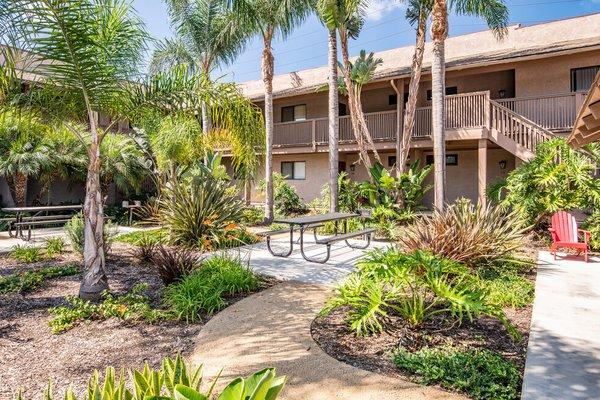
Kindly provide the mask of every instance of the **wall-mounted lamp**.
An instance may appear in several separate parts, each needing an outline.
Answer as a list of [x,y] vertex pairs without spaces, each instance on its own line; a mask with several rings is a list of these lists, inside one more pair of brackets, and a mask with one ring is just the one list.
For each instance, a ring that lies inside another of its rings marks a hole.
[[501,170],[505,170],[507,166],[507,161],[505,160],[501,160],[500,162],[499,160],[499,165]]
[[506,96],[506,90],[502,89],[500,90],[499,91],[499,97],[501,98],[505,98]]
[[355,164],[351,164],[350,167],[351,172],[355,172],[356,166]]

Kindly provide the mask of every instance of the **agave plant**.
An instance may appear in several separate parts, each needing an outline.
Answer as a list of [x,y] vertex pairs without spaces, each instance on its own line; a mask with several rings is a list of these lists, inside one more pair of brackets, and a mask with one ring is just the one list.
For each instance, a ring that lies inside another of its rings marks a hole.
[[159,214],[160,222],[164,224],[169,231],[171,243],[191,247],[199,247],[206,250],[212,250],[219,242],[233,239],[232,232],[236,230],[243,214],[243,204],[236,194],[226,182],[200,170],[198,175],[184,182],[171,182],[163,191],[163,195],[159,200],[160,210]]
[[480,205],[473,205],[469,200],[460,199],[442,211],[434,211],[432,216],[424,216],[413,224],[407,227],[399,238],[399,242],[408,253],[417,250],[424,250],[449,259],[474,265],[482,261],[489,261],[501,258],[520,249],[523,244],[523,234],[527,230],[516,212],[507,212],[503,208],[489,204],[484,207]]
[[[210,383],[207,391],[202,391],[203,382],[202,365],[195,368],[189,368],[179,354],[175,359],[165,358],[160,369],[154,371],[147,363],[142,370],[129,370],[130,386],[123,371],[118,375],[113,367],[107,367],[103,380],[97,370],[93,373],[82,396],[78,396],[72,386],[68,388],[64,396],[64,400],[205,400],[211,399],[220,374],[215,377]],[[237,378],[227,384],[216,400],[276,400],[284,387],[286,380],[286,376],[277,376],[275,368],[267,368],[253,374],[247,378]],[[53,386],[50,382],[44,394],[44,399],[49,400],[55,399]],[[24,400],[23,393],[19,391],[15,400]]]

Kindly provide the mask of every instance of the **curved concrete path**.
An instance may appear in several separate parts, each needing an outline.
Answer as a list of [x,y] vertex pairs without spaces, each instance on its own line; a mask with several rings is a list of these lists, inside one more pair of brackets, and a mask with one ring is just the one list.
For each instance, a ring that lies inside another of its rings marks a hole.
[[362,370],[337,361],[324,353],[312,339],[310,332],[311,322],[322,307],[330,290],[327,286],[296,282],[285,282],[249,297],[231,306],[213,317],[201,331],[191,361],[196,365],[203,363],[206,377],[216,376],[220,368],[224,368],[221,383],[235,377],[248,375],[267,366],[277,367],[279,374],[288,375],[288,381],[281,400],[309,400],[354,399],[366,400],[467,399],[459,395]]

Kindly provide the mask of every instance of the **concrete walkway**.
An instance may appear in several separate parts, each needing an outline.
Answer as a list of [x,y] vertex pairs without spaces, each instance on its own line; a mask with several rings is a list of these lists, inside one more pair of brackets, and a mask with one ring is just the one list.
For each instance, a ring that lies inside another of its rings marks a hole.
[[540,252],[531,330],[526,363],[522,399],[527,400],[541,400],[600,399],[600,260],[591,258],[589,263],[573,258],[554,260],[548,252]]
[[356,368],[338,361],[325,354],[313,340],[310,333],[310,324],[321,309],[330,290],[327,286],[295,282],[285,282],[249,297],[225,309],[212,318],[201,331],[191,360],[194,365],[204,364],[205,377],[213,377],[223,367],[222,384],[238,376],[246,376],[267,366],[275,366],[280,374],[288,375],[288,381],[281,400],[325,400],[336,399],[377,400],[408,400],[467,399],[457,394],[453,394],[433,387],[418,385],[396,378],[381,375]]

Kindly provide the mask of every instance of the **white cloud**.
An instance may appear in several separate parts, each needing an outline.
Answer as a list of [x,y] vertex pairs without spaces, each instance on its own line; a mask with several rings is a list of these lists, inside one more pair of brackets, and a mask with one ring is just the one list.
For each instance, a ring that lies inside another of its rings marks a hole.
[[372,0],[369,4],[366,16],[367,20],[375,21],[379,20],[387,14],[395,9],[404,7],[402,0]]

